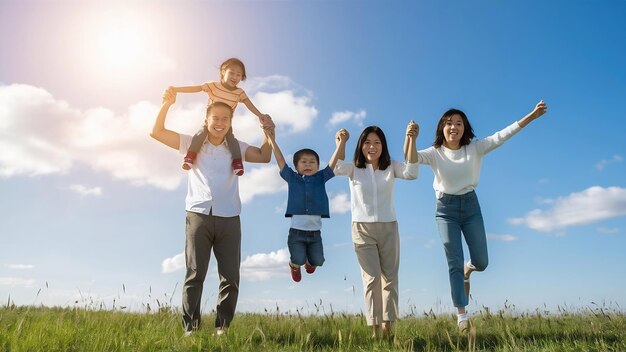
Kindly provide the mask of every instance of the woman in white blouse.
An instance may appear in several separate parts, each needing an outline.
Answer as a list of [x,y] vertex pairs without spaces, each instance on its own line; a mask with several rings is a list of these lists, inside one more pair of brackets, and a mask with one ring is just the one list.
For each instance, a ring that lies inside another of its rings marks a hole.
[[[444,113],[439,121],[433,146],[418,152],[419,163],[429,165],[433,170],[435,176],[433,184],[437,199],[436,220],[438,231],[443,243],[448,263],[452,301],[458,312],[457,325],[462,332],[469,326],[465,307],[468,303],[470,274],[474,271],[482,271],[488,266],[487,240],[480,206],[474,189],[478,184],[482,159],[485,155],[501,145],[528,124],[545,113],[548,106],[541,100],[531,113],[502,130],[484,139],[472,141],[475,136],[472,128],[465,114],[458,109],[451,109]],[[470,260],[464,264],[461,233],[465,239],[469,252]],[[406,145],[405,150],[410,147]]]
[[352,221],[352,241],[361,270],[365,299],[367,324],[373,327],[373,336],[390,333],[392,322],[396,320],[398,315],[398,290],[399,238],[393,199],[394,178],[416,179],[418,172],[416,141],[418,134],[418,125],[411,121],[407,127],[405,146],[405,163],[391,160],[383,131],[378,126],[370,126],[364,129],[359,138],[354,154],[354,160],[350,163],[345,162],[345,144],[350,135],[344,128],[336,133],[336,154],[338,160],[334,170],[336,176],[348,176],[350,181]]

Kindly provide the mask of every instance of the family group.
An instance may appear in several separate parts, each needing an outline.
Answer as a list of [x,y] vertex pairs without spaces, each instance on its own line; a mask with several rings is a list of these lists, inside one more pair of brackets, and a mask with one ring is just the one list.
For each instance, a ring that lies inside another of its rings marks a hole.
[[[161,106],[150,136],[184,155],[182,168],[188,171],[188,190],[186,198],[186,234],[185,253],[186,271],[183,292],[183,328],[187,337],[200,327],[202,292],[212,250],[216,259],[220,283],[216,310],[215,335],[224,335],[233,319],[239,292],[241,252],[240,202],[238,180],[244,172],[243,162],[269,163],[273,152],[281,177],[288,183],[288,197],[285,217],[292,218],[287,241],[290,254],[289,270],[294,281],[301,281],[301,266],[311,275],[324,261],[321,229],[322,219],[330,216],[325,183],[336,175],[348,177],[351,197],[352,239],[363,282],[367,324],[371,326],[373,337],[391,334],[393,322],[398,319],[398,277],[400,242],[393,199],[395,179],[417,179],[419,163],[429,165],[434,173],[433,185],[436,197],[435,219],[448,262],[452,301],[457,310],[457,325],[464,332],[469,326],[467,311],[471,273],[485,270],[488,264],[487,240],[480,206],[475,191],[479,180],[482,158],[546,112],[547,105],[541,100],[529,114],[485,139],[476,139],[471,124],[463,111],[456,109],[447,110],[438,122],[432,147],[417,151],[416,145],[420,127],[412,120],[408,123],[404,136],[403,161],[391,160],[384,131],[376,126],[366,127],[359,135],[352,161],[345,159],[345,149],[350,133],[342,128],[335,135],[336,148],[326,167],[320,170],[319,156],[313,149],[301,149],[293,154],[293,170],[287,163],[276,141],[274,122],[270,116],[259,111],[238,84],[246,78],[245,65],[239,59],[231,58],[221,64],[220,80],[196,86],[170,87],[164,93]],[[165,127],[167,113],[176,100],[177,93],[207,92],[209,99],[204,126],[193,136],[180,134]],[[232,131],[233,110],[241,102],[258,117],[265,137],[260,147],[251,146],[235,138]],[[464,238],[469,251],[469,260],[465,262],[462,244]]]

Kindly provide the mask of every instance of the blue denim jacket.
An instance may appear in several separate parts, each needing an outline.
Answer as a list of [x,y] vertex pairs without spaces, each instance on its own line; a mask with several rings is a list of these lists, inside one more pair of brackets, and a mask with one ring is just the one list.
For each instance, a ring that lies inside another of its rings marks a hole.
[[280,173],[281,177],[288,183],[288,202],[285,217],[290,217],[294,215],[321,215],[322,218],[329,218],[329,202],[325,187],[325,183],[334,176],[333,170],[328,166],[311,176],[304,176],[300,175],[285,164]]

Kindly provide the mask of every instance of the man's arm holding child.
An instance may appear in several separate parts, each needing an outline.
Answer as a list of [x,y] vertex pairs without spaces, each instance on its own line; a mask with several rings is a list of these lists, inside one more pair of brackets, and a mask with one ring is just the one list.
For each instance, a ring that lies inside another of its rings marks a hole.
[[[270,144],[266,134],[264,134],[264,139],[262,144],[260,148],[251,146],[248,147],[245,152],[245,161],[249,162],[258,163],[267,163],[271,161],[272,148]],[[270,117],[266,122],[264,130],[272,129],[272,130],[276,127]]]
[[154,124],[150,136],[162,143],[174,149],[178,150],[180,145],[180,134],[165,128],[165,120],[170,106],[174,104],[176,100],[176,92],[170,87],[163,93],[162,105]]

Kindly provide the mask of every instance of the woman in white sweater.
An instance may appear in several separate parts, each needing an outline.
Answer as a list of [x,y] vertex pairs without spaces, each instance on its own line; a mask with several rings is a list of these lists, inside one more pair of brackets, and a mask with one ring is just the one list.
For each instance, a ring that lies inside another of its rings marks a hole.
[[[418,152],[418,161],[431,167],[435,176],[433,184],[437,200],[436,219],[439,234],[444,246],[449,268],[449,276],[453,303],[458,311],[458,326],[461,331],[468,329],[468,321],[465,308],[468,303],[470,274],[474,271],[482,271],[488,266],[488,257],[486,235],[480,206],[474,190],[478,184],[482,159],[485,155],[501,145],[531,122],[544,114],[548,106],[541,100],[532,112],[500,131],[484,139],[472,140],[475,136],[467,117],[462,111],[455,109],[448,110],[439,121],[433,146]],[[470,260],[464,264],[462,244],[462,233],[467,244]],[[410,147],[405,142],[405,152]]]
[[407,127],[405,144],[406,148],[405,163],[391,160],[383,131],[378,126],[369,126],[361,133],[354,154],[353,162],[345,162],[345,144],[349,137],[348,132],[344,129],[337,132],[336,139],[337,148],[335,152],[338,160],[334,170],[336,176],[348,176],[351,195],[352,227],[352,240],[361,270],[365,299],[367,324],[373,327],[373,336],[379,336],[381,329],[383,334],[390,334],[392,324],[398,317],[398,291],[399,237],[393,198],[394,178],[415,179],[418,173],[416,142],[419,127],[412,120]]

